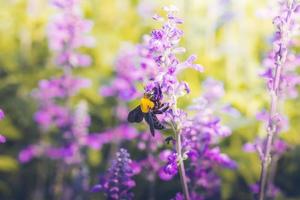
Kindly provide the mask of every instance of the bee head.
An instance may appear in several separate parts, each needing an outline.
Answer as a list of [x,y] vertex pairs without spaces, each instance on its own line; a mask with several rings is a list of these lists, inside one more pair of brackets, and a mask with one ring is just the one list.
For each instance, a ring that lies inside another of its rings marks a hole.
[[155,97],[153,91],[148,91],[150,92],[145,92],[144,94],[144,98],[146,98],[152,101],[156,100],[155,99]]

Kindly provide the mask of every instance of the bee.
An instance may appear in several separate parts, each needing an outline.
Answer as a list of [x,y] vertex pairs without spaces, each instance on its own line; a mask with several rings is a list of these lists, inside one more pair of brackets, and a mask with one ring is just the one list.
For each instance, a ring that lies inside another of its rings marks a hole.
[[161,103],[160,100],[162,96],[161,88],[159,86],[154,88],[151,92],[146,92],[141,100],[139,105],[135,108],[129,112],[127,120],[131,123],[135,123],[133,122],[140,123],[144,118],[145,120],[149,126],[152,137],[153,136],[155,135],[155,129],[160,130],[165,129],[165,127],[158,119],[156,115],[158,114],[162,114],[168,110],[170,106],[166,103]]

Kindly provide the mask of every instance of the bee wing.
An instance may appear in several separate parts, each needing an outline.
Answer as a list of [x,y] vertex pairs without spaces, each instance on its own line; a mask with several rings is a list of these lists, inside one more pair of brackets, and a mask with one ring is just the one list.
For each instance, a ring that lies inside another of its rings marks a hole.
[[137,106],[136,108],[129,112],[127,119],[129,123],[130,121],[131,123],[136,122],[138,123],[142,121],[144,116],[144,114],[141,110],[140,106]]
[[151,113],[152,115],[153,122],[154,124],[154,128],[158,130],[166,129],[165,128],[165,127],[158,119],[155,114]]
[[151,135],[154,136],[155,135],[155,131],[154,122],[152,116],[153,118],[153,114],[150,112],[146,114],[145,115],[145,119],[148,124],[150,128]]

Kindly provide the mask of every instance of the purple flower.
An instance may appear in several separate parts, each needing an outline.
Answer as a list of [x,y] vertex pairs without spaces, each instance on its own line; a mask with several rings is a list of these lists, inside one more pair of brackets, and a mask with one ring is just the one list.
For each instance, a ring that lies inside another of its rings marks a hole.
[[49,80],[41,80],[39,83],[39,88],[34,91],[33,96],[44,104],[50,101],[52,101],[59,98],[61,99],[66,98],[73,96],[78,93],[79,89],[86,88],[90,86],[90,82],[89,80],[69,75],[64,75],[57,78],[52,78]]
[[53,126],[61,128],[68,126],[71,122],[71,115],[69,109],[65,107],[54,104],[50,103],[52,104],[47,104],[46,106],[42,106],[39,111],[37,111],[34,117],[36,121],[39,125],[45,129],[47,129],[51,126]]
[[[299,61],[295,58],[299,57],[293,52],[287,50],[292,47],[293,43],[292,35],[297,34],[297,27],[295,21],[295,15],[297,15],[297,10],[298,4],[295,0],[290,3],[287,1],[285,1],[280,4],[280,10],[277,16],[273,19],[273,23],[276,28],[273,38],[273,47],[272,51],[268,53],[263,63],[266,68],[264,72],[262,73],[262,77],[266,79],[268,88],[270,91],[274,89],[274,84],[276,84],[276,91],[279,98],[295,98],[299,95],[296,88],[300,83],[300,76],[295,73],[295,69],[297,68]],[[276,71],[278,68],[280,64],[280,76],[276,81]]]
[[80,47],[91,47],[94,43],[93,38],[88,35],[92,27],[92,22],[84,19],[81,12],[80,5],[80,0],[51,0],[51,4],[55,6],[58,10],[57,14],[52,17],[48,25],[48,37],[49,47],[55,55],[56,64],[63,70],[63,74],[57,77],[53,77],[47,80],[40,80],[38,88],[33,91],[33,96],[38,103],[38,110],[33,117],[46,135],[49,129],[56,132],[55,137],[51,134],[41,138],[40,142],[28,146],[19,153],[19,158],[20,162],[27,162],[36,157],[44,156],[53,159],[59,160],[63,163],[66,170],[57,173],[64,173],[68,170],[77,170],[78,173],[72,175],[73,181],[77,186],[76,191],[78,195],[85,190],[87,177],[86,173],[83,153],[87,146],[88,128],[90,124],[90,119],[87,110],[87,105],[81,101],[75,109],[72,105],[72,97],[78,94],[81,89],[90,86],[90,80],[72,75],[72,69],[79,66],[84,67],[89,66],[91,62],[91,58],[87,55],[80,53]]
[[64,68],[76,67],[80,66],[85,67],[90,65],[91,61],[90,57],[87,55],[79,53],[77,49],[81,47],[85,46],[89,47],[93,45],[94,41],[93,37],[86,35],[91,29],[93,25],[91,21],[85,20],[82,17],[79,7],[79,0],[54,0],[52,4],[61,10],[57,15],[53,17],[52,21],[48,24],[48,31],[49,45],[51,49],[57,53],[56,57],[56,61],[58,65]]
[[27,147],[20,152],[18,158],[21,163],[26,163],[33,159],[35,157],[36,157],[40,154],[40,150],[37,145],[31,145]]
[[164,170],[167,174],[169,174],[173,176],[173,175],[177,174],[178,170],[177,161],[177,153],[173,153],[169,155],[168,158],[168,162],[165,167]]
[[209,150],[207,150],[204,155],[204,156],[211,161],[221,166],[228,168],[235,169],[237,166],[236,162],[232,160],[225,154],[223,154],[221,153],[219,148],[217,147],[214,148]]
[[272,159],[273,156],[279,157],[287,148],[277,139],[277,135],[285,128],[289,121],[279,112],[279,102],[285,98],[295,98],[298,94],[296,87],[299,83],[300,77],[295,71],[296,65],[297,62],[293,62],[294,58],[299,56],[294,54],[294,52],[290,51],[293,45],[293,40],[292,36],[298,32],[298,28],[295,17],[299,11],[298,9],[300,4],[294,0],[290,1],[279,1],[279,11],[272,21],[275,27],[275,32],[273,36],[273,48],[267,55],[263,63],[267,69],[260,75],[266,80],[266,84],[270,95],[270,111],[260,113],[257,118],[267,123],[266,130],[267,134],[266,138],[256,139],[253,145],[248,144],[243,148],[246,150],[251,150],[256,149],[260,157],[262,166],[260,178],[259,199],[264,199],[265,194],[267,195],[273,183],[268,180],[274,178],[268,176],[269,172],[268,172],[272,167],[272,165],[276,165],[277,159]]
[[184,200],[184,196],[180,193],[177,193],[175,197],[169,200]]
[[7,142],[6,141],[6,137],[0,134],[0,144],[3,143]]
[[133,199],[133,193],[129,190],[131,189],[135,186],[135,182],[132,178],[133,174],[133,171],[131,165],[132,161],[131,161],[129,153],[124,149],[120,149],[118,153],[116,154],[116,158],[117,159],[113,160],[112,164],[105,177],[105,180],[101,183],[95,186],[93,190],[95,191],[99,190],[106,193],[107,199]]
[[120,126],[116,127],[101,133],[93,133],[86,136],[85,141],[85,145],[89,146],[90,148],[97,149],[101,149],[104,144],[105,144],[122,141],[123,140],[131,140],[137,137],[139,135],[138,134],[137,130],[132,127],[131,127],[126,124],[121,124]]
[[2,109],[0,109],[0,120],[2,120],[5,116],[5,115]]
[[47,156],[52,159],[64,159],[65,162],[69,164],[72,163],[73,163],[73,157],[75,154],[75,150],[76,146],[71,144],[66,145],[61,147],[51,147],[47,148],[46,153]]

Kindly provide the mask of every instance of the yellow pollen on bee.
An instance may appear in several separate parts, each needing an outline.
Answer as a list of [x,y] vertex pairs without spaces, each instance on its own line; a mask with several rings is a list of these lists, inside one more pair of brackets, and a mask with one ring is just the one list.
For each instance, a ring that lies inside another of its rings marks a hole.
[[145,98],[145,97],[141,99],[140,108],[141,106],[141,110],[143,113],[147,113],[151,110],[150,109],[154,108],[155,105],[154,102],[153,102],[147,98]]

